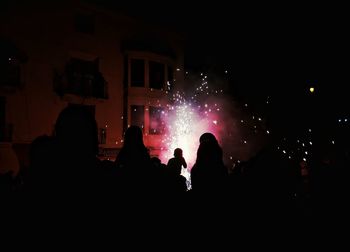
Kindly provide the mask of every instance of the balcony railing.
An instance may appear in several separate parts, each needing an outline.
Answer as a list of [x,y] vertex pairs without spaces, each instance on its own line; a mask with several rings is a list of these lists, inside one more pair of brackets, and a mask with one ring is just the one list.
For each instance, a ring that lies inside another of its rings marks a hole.
[[82,75],[77,73],[70,76],[55,76],[54,81],[54,90],[58,95],[62,96],[65,94],[72,94],[84,97],[90,97],[103,99],[107,99],[108,97],[107,87],[107,83],[102,76],[86,75]]
[[104,78],[102,74],[98,69],[96,62],[91,62],[73,59],[67,64],[63,73],[56,72],[55,70],[53,79],[54,83],[54,90],[58,95],[62,96],[66,94],[72,94],[83,97],[90,97],[94,98],[107,99],[108,97],[107,83]]

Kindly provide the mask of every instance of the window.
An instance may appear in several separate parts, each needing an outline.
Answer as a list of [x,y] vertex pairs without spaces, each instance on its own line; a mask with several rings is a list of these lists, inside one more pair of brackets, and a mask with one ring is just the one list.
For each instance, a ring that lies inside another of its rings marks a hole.
[[144,106],[140,105],[132,105],[131,108],[131,125],[133,125],[141,127],[143,130],[144,126]]
[[14,56],[11,56],[7,57],[1,57],[0,62],[0,86],[12,87],[16,87],[20,86],[20,63],[18,59]]
[[157,62],[150,61],[149,64],[149,82],[150,88],[159,89],[160,89],[164,88],[165,74],[165,65]]
[[149,134],[163,134],[164,132],[164,127],[165,125],[163,119],[164,110],[160,107],[149,107],[150,123],[149,130]]
[[130,63],[131,65],[131,86],[136,87],[144,87],[145,85],[145,64],[144,60],[140,59],[131,59]]
[[80,13],[75,15],[75,27],[77,32],[79,32],[89,34],[93,34],[95,29],[95,19],[93,15],[89,14],[86,14]]
[[107,83],[99,70],[99,58],[93,61],[89,61],[75,58],[72,58],[66,66],[66,73],[67,85],[58,85],[60,90],[55,90],[59,93],[67,93],[79,95],[84,97],[107,98]]
[[107,133],[107,129],[105,128],[100,128],[99,130],[99,134],[98,138],[99,140],[99,144],[106,144],[106,140],[107,136],[106,137]]

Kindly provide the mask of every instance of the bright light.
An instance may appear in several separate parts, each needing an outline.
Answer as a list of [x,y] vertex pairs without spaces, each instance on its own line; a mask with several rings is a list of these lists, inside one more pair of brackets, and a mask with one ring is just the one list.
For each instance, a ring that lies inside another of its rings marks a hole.
[[314,87],[310,87],[309,90],[312,94],[315,90],[315,88]]
[[[174,149],[179,148],[183,149],[183,154],[187,162],[189,168],[195,163],[196,154],[199,144],[199,138],[202,133],[207,132],[211,132],[218,137],[216,129],[218,121],[210,116],[207,111],[203,111],[197,106],[190,106],[182,97],[182,103],[179,101],[174,105],[173,110],[169,111],[164,119],[166,124],[170,130],[164,135],[163,142],[166,147],[159,157],[165,164],[173,155]],[[207,115],[204,119],[202,113],[207,114]]]

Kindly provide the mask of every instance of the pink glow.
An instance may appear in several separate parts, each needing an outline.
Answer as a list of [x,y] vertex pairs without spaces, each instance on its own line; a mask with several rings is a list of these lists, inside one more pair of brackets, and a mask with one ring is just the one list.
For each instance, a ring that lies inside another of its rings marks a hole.
[[[196,154],[199,144],[199,137],[206,132],[212,132],[219,140],[219,133],[221,129],[220,116],[215,108],[213,110],[214,104],[205,103],[204,105],[195,105],[182,101],[181,102],[177,101],[177,105],[169,106],[169,110],[165,115],[164,120],[166,123],[168,131],[164,136],[163,140],[164,148],[160,155],[160,159],[166,164],[168,160],[173,157],[173,152],[175,148],[181,148],[183,151],[183,155],[187,162],[189,170],[195,162]],[[215,107],[217,107],[217,103]]]

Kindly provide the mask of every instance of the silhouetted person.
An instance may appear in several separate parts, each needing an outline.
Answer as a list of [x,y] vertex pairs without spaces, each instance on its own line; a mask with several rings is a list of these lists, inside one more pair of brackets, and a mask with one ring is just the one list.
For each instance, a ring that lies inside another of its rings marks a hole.
[[40,194],[45,194],[49,189],[53,180],[55,179],[55,173],[53,168],[54,154],[54,138],[46,135],[42,135],[34,139],[30,146],[30,150],[29,154],[30,162],[29,167],[24,173],[24,189],[26,192],[30,192],[37,195]]
[[143,171],[143,167],[150,164],[150,156],[148,150],[145,146],[143,142],[143,134],[141,128],[137,126],[130,126],[125,133],[123,146],[117,156],[115,162],[118,167],[122,169],[128,167],[131,169],[135,169]]
[[183,152],[182,149],[178,148],[177,147],[174,151],[174,158],[169,159],[167,166],[170,172],[179,175],[181,174],[182,167],[187,168],[187,164],[183,156]]
[[74,193],[78,193],[82,196],[89,196],[90,198],[98,192],[103,184],[101,180],[101,161],[97,158],[98,150],[98,143],[97,124],[93,114],[86,108],[82,106],[67,106],[59,115],[55,125],[55,150],[53,164],[55,171],[55,176],[52,181],[56,187],[57,193],[63,193],[68,197],[74,197]]
[[227,195],[228,170],[226,168],[223,162],[222,150],[213,134],[209,133],[205,133],[200,138],[200,144],[197,151],[196,161],[191,170],[191,181],[192,189],[190,192],[191,201],[189,202],[192,214],[191,217],[191,224],[195,231],[200,235],[206,235],[204,229],[209,228],[216,231],[217,233],[231,227],[227,223],[228,215],[233,213],[226,207],[229,205]]
[[155,169],[160,170],[165,172],[167,166],[161,162],[161,160],[157,157],[152,157],[151,160],[151,162],[154,168],[157,168]]
[[220,147],[218,142],[216,138],[212,133],[208,132],[207,132],[205,133],[204,133],[200,136],[199,141],[200,144],[205,143],[210,143],[214,146],[217,146],[216,151],[217,152],[216,155],[220,156],[219,159],[221,159],[223,164],[223,152],[221,147]]
[[174,157],[170,159],[169,160],[167,164],[167,170],[168,188],[171,194],[180,194],[187,191],[186,178],[183,176],[181,174],[182,167],[187,168],[187,164],[183,156],[183,152],[181,148],[176,148],[174,151]]
[[217,139],[216,138],[212,133],[207,132],[205,133],[204,133],[200,136],[199,141],[200,143],[207,142],[211,142],[215,143],[213,142],[217,143]]
[[223,154],[222,150],[217,141],[214,135],[210,133],[204,133],[200,138],[200,145],[197,151],[197,155],[196,162],[191,170],[191,178],[192,190],[196,193],[205,193],[203,194],[218,192],[223,191],[226,186],[228,176],[228,172],[223,162]]
[[14,182],[21,176],[18,176],[20,170],[20,166],[19,161],[15,152],[11,145],[4,144],[3,146],[1,143],[0,148],[0,194],[4,195],[8,195],[16,188],[14,188],[16,183]]
[[125,194],[132,194],[133,197],[137,196],[138,197],[145,194],[149,196],[155,187],[155,170],[151,163],[150,156],[148,150],[145,146],[143,140],[143,134],[141,128],[137,126],[130,126],[125,133],[123,146],[117,156],[115,162],[118,172],[118,182],[121,187],[121,191]]

